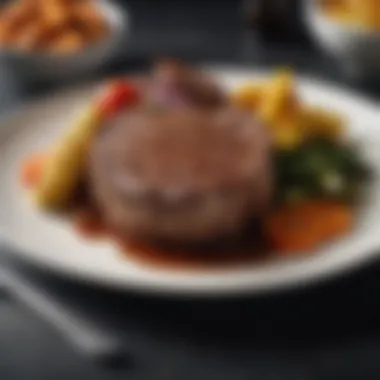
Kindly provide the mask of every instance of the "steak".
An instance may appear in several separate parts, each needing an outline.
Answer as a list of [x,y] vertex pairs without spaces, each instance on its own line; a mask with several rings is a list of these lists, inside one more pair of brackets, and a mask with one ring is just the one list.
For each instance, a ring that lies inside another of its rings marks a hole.
[[264,125],[253,119],[252,115],[228,106],[209,109],[196,107],[184,108],[157,108],[144,106],[124,112],[111,121],[96,138],[90,153],[90,182],[99,208],[108,224],[122,236],[178,243],[197,242],[212,240],[222,235],[232,235],[239,232],[250,218],[260,218],[267,209],[272,197],[273,188],[270,144]]
[[173,60],[164,60],[157,63],[154,68],[150,80],[150,84],[147,90],[147,96],[151,103],[162,106],[179,107],[187,107],[192,106],[209,108],[219,106],[226,103],[226,96],[222,90],[210,76],[206,75],[203,71]]

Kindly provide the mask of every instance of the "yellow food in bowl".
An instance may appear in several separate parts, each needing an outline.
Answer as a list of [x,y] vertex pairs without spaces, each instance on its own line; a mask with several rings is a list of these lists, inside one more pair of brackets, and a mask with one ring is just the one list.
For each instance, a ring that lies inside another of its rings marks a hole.
[[371,30],[380,30],[380,2],[377,0],[319,0],[320,6],[323,13],[328,16],[339,21]]
[[99,41],[107,35],[108,31],[107,23],[98,9],[94,1],[88,0],[21,0],[6,4],[0,12],[0,46],[27,52],[44,52],[56,54],[67,54],[76,52]]

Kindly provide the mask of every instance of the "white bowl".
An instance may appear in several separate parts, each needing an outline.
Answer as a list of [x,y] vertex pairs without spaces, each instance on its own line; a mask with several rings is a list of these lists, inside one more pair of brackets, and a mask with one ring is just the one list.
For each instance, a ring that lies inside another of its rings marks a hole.
[[31,53],[8,49],[0,49],[0,59],[16,74],[30,80],[39,81],[51,81],[62,80],[89,74],[97,69],[113,57],[115,56],[127,39],[130,23],[127,12],[119,6],[112,2],[107,0],[96,0],[99,9],[109,26],[110,31],[100,42],[85,48],[77,53],[62,55],[46,53]]
[[344,71],[352,76],[361,78],[380,79],[380,33],[366,29],[357,27],[331,18],[323,14],[316,0],[306,0],[304,12],[305,21],[310,31],[312,37],[321,49],[337,59],[341,64]]

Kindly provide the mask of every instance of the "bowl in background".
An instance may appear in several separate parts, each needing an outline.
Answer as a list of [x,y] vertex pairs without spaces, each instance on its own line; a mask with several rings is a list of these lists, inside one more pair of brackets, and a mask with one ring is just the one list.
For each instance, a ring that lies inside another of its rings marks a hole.
[[311,36],[319,47],[339,62],[343,71],[352,78],[361,79],[367,79],[380,81],[380,32],[352,25],[332,18],[327,15],[324,15],[317,0],[306,0],[304,3],[304,20],[310,32]]
[[100,12],[109,26],[109,31],[100,41],[77,52],[64,55],[40,52],[26,52],[14,49],[4,48],[0,48],[0,61],[9,69],[11,73],[26,80],[37,82],[47,82],[67,80],[90,74],[114,57],[124,44],[129,34],[130,26],[129,16],[126,10],[111,1],[105,0],[94,0]]

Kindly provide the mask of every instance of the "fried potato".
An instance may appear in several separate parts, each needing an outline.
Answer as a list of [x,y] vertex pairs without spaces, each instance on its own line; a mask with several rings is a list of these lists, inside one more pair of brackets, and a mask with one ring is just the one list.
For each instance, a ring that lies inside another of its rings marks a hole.
[[46,36],[46,26],[41,23],[37,21],[28,23],[20,29],[17,35],[13,38],[13,42],[15,46],[21,50],[29,51],[36,50],[43,46]]
[[277,149],[284,150],[289,150],[293,149],[298,146],[304,141],[304,137],[301,131],[298,126],[298,123],[291,120],[281,120],[281,123],[272,130],[272,137],[275,145]]
[[89,22],[95,24],[103,24],[104,21],[103,18],[97,9],[91,1],[83,0],[72,5],[72,13],[75,18],[84,22]]
[[65,54],[75,52],[80,50],[85,45],[85,41],[82,35],[77,31],[73,29],[68,30],[64,30],[58,35],[50,42],[49,51],[59,54]]
[[11,3],[7,5],[2,9],[1,14],[1,21],[8,20],[12,24],[16,26],[27,21],[33,16],[35,16],[35,4],[30,1],[16,1],[18,2]]
[[275,147],[279,149],[292,149],[300,145],[306,140],[321,137],[334,140],[340,137],[342,134],[345,121],[344,118],[332,111],[319,107],[311,107],[303,104],[301,100],[297,95],[295,80],[290,70],[280,70],[271,78],[263,82],[249,83],[241,87],[232,94],[232,102],[239,107],[250,110],[259,116],[266,124],[271,134]]
[[300,126],[306,135],[311,137],[316,136],[331,138],[335,138],[341,135],[343,128],[345,122],[343,117],[333,112],[320,107],[303,107],[301,111],[300,118]]
[[380,27],[380,4],[378,0],[349,0],[349,6],[351,11],[356,17],[360,25],[370,28],[376,29]]
[[0,43],[9,45],[16,39],[22,29],[30,22],[34,20],[36,13],[35,3],[31,0],[27,0],[25,1],[19,1],[9,4],[2,8],[0,15]]
[[232,94],[232,99],[235,105],[242,108],[247,109],[254,111],[257,107],[261,100],[263,93],[263,85],[254,83],[250,84],[244,86],[240,88]]
[[43,22],[47,25],[52,28],[62,28],[68,23],[69,19],[69,10],[65,3],[61,0],[47,0],[43,1],[40,1],[40,11]]
[[380,29],[380,2],[377,0],[321,0],[320,3],[322,11],[329,16],[337,19],[341,21],[348,22],[352,24],[371,29]]
[[7,45],[11,44],[12,41],[15,33],[14,32],[12,24],[10,23],[6,20],[2,21],[0,19],[0,44],[3,45]]
[[19,0],[6,5],[0,12],[0,44],[19,49],[29,51],[34,50],[43,51],[60,54],[69,54],[77,51],[83,48],[87,45],[97,42],[100,38],[104,37],[108,31],[108,27],[106,22],[93,1],[87,0]]
[[89,1],[83,1],[76,4],[72,6],[72,13],[73,21],[78,29],[82,31],[85,36],[91,41],[96,41],[106,34],[107,30],[107,26],[103,18],[93,4]]
[[272,125],[280,118],[282,113],[287,112],[287,109],[294,107],[295,97],[296,99],[294,78],[290,70],[280,70],[264,87],[263,94],[258,109],[259,116],[268,124]]

